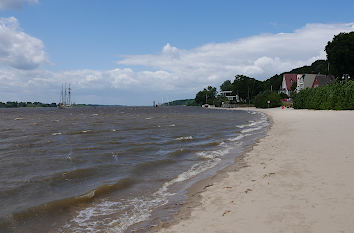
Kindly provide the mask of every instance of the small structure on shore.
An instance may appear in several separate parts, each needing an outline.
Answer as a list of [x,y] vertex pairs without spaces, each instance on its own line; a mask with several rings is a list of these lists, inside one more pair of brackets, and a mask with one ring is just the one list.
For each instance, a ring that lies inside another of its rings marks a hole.
[[232,95],[232,91],[230,90],[228,91],[220,91],[220,95],[227,98],[230,101],[240,102],[239,97],[238,95]]

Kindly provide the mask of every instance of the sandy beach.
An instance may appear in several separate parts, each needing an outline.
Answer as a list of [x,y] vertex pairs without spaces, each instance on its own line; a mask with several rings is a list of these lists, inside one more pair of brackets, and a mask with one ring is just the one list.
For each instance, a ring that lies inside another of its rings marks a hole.
[[279,109],[262,110],[272,118],[273,124],[265,137],[232,166],[225,171],[203,184],[202,191],[193,197],[181,210],[172,223],[166,224],[158,230],[165,233],[180,232],[216,232],[220,233],[233,232],[263,233],[288,232],[296,233],[319,232],[354,232],[354,111],[319,111],[284,109]]

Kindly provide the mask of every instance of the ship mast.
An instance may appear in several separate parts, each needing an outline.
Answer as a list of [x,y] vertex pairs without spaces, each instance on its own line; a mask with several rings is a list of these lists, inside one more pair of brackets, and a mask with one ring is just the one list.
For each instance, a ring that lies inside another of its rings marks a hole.
[[71,91],[70,84],[69,82],[68,95],[68,105],[71,106]]
[[62,83],[61,96],[61,102],[63,105],[64,101],[64,88]]
[[64,104],[65,107],[67,104],[67,84],[65,83],[64,95],[65,95],[64,101],[63,105]]

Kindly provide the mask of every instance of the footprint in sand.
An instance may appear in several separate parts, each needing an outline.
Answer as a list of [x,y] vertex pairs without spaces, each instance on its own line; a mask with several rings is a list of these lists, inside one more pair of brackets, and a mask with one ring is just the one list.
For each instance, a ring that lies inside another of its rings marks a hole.
[[224,216],[232,211],[228,210],[225,210],[227,211],[223,211],[225,212],[221,215]]
[[248,192],[252,191],[252,189],[248,188],[244,191],[247,195]]
[[264,173],[263,178],[269,177],[273,175],[275,175],[275,173],[274,172],[270,172],[270,173],[265,174]]

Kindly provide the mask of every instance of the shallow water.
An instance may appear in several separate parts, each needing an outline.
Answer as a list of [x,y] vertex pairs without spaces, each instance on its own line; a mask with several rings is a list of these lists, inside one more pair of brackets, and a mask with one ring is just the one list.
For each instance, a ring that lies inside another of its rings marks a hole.
[[235,155],[239,154],[249,145],[263,135],[269,124],[267,117],[261,113],[242,111],[213,110],[196,107],[90,107],[86,108],[59,109],[43,108],[0,109],[0,231],[50,232],[95,232],[99,231],[112,232],[123,232],[134,224],[143,221],[148,221],[153,210],[181,197],[188,185],[232,163]]

